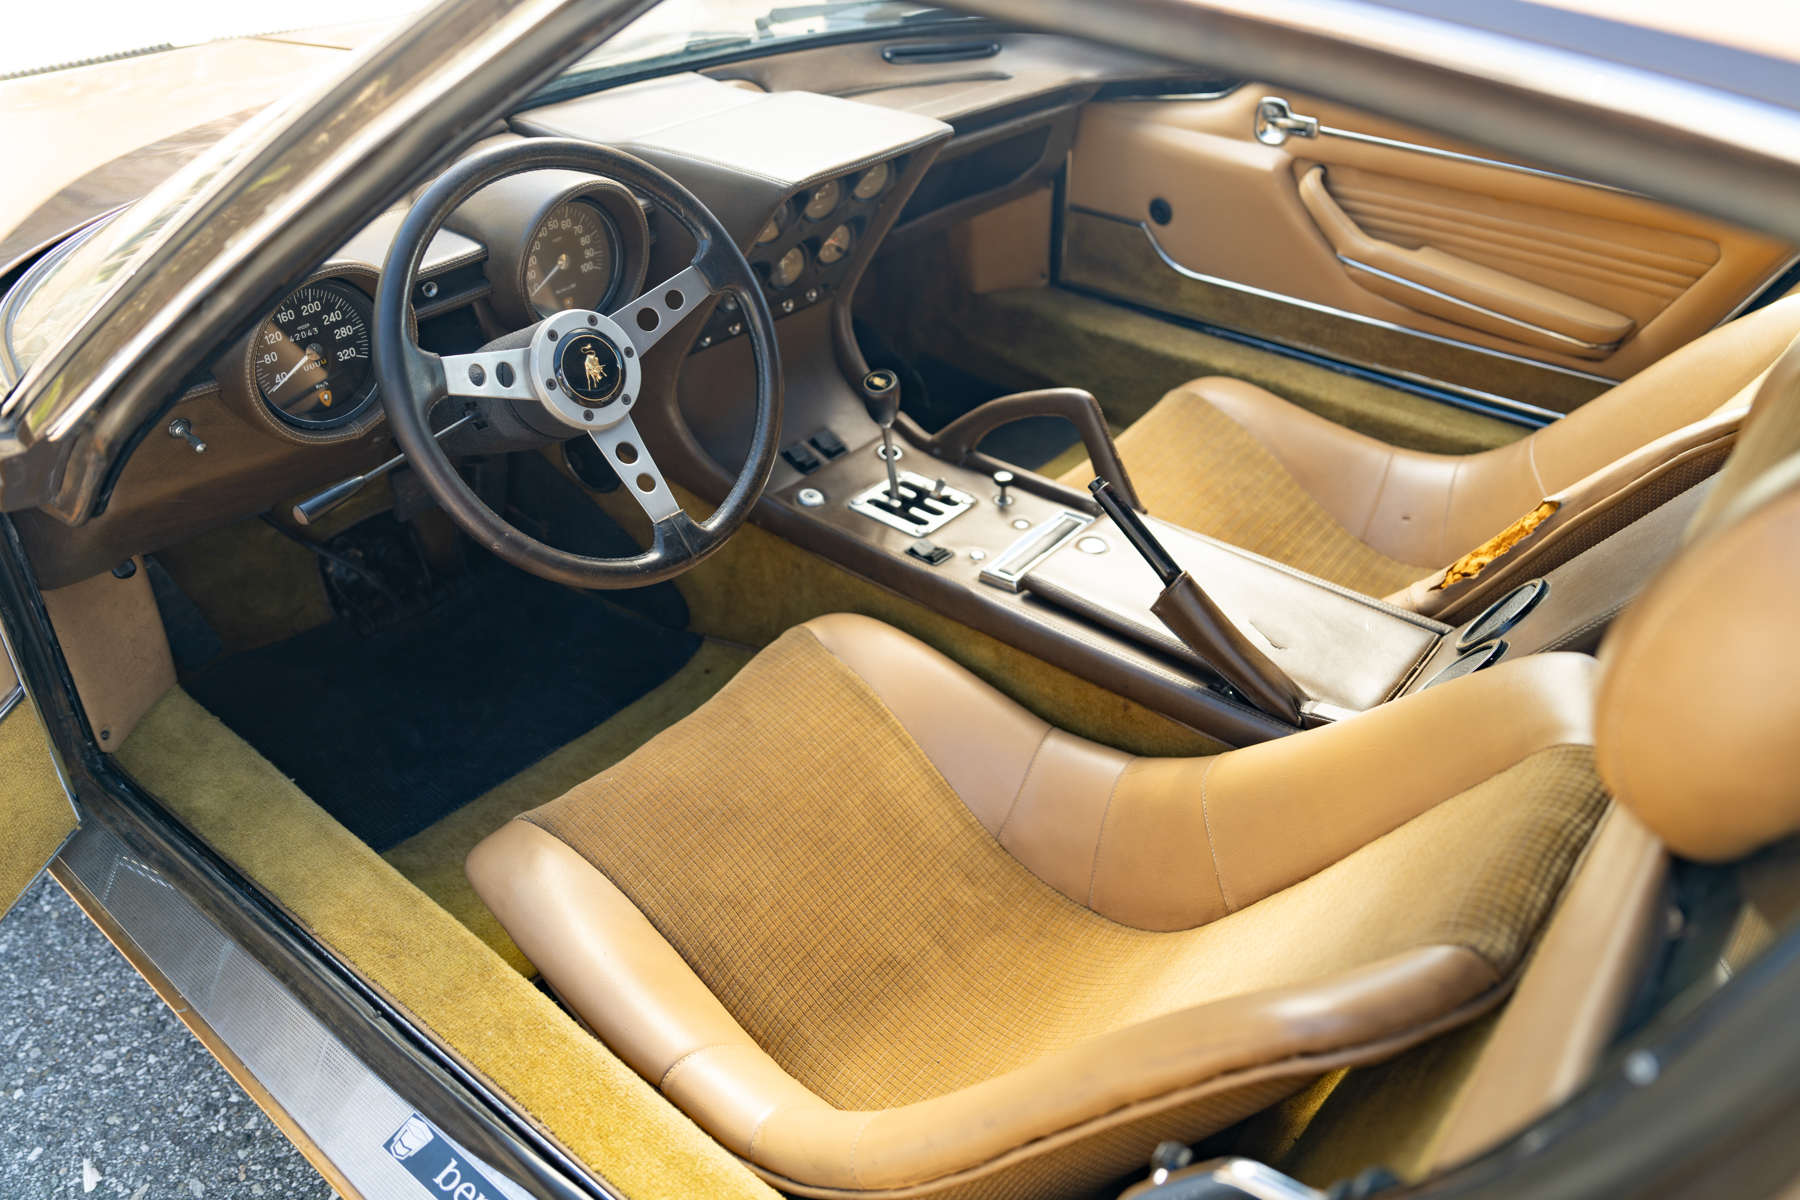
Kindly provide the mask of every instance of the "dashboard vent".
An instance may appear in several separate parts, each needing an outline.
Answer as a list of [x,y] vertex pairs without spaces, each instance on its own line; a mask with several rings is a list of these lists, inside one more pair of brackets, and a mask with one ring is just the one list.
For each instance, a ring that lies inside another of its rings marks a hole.
[[888,46],[881,51],[882,58],[888,63],[898,66],[964,61],[993,57],[999,54],[1002,48],[998,40],[978,39],[974,40],[940,41],[911,43]]

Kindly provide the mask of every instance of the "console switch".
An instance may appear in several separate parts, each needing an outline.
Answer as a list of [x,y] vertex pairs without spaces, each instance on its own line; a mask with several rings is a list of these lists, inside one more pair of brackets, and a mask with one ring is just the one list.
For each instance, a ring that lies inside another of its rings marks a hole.
[[821,429],[808,439],[813,447],[828,460],[835,460],[847,453],[847,446],[829,429]]
[[939,546],[927,539],[917,539],[908,547],[907,554],[932,566],[937,566],[953,557],[953,552],[946,548]]
[[797,470],[804,475],[810,474],[822,467],[822,462],[805,440],[793,444],[782,451],[783,457]]

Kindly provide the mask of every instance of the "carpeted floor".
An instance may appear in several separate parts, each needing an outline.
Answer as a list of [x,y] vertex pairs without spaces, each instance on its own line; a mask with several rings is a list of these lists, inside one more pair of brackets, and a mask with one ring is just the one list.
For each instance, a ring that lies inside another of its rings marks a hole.
[[463,869],[464,859],[475,844],[518,814],[548,802],[625,758],[642,744],[704,703],[751,659],[754,650],[710,640],[671,678],[603,723],[415,835],[386,851],[382,857],[528,978],[537,973],[475,893]]
[[583,592],[576,592],[490,560],[468,588],[423,615],[364,637],[337,619],[294,637],[224,659],[186,683],[190,694],[298,784],[318,804],[377,851],[390,848],[591,730],[675,674],[702,644],[699,637],[644,621]]

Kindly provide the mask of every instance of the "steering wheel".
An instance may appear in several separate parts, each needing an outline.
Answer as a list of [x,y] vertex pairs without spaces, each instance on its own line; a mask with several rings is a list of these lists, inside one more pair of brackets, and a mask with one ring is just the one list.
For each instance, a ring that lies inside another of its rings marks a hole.
[[[480,152],[452,166],[425,191],[404,218],[386,258],[376,300],[372,356],[386,414],[396,440],[427,489],[464,532],[503,560],[545,578],[582,588],[617,589],[648,585],[680,574],[716,552],[743,522],[771,475],[779,443],[782,383],[772,317],[753,271],[718,219],[684,186],[652,165],[616,150],[568,139],[529,139]],[[549,167],[602,174],[647,196],[682,225],[698,244],[690,266],[609,314],[567,310],[475,353],[441,357],[419,348],[411,331],[410,300],[426,246],[450,213],[481,187],[513,174]],[[457,472],[430,427],[430,410],[447,397],[541,407],[543,418],[529,424],[592,438],[654,525],[652,548],[631,558],[593,558],[552,548],[522,533],[485,505]],[[697,523],[680,506],[634,424],[633,409],[643,401],[641,357],[707,297],[722,292],[735,296],[748,328],[756,375],[756,410],[749,454],[731,490],[711,516]]]

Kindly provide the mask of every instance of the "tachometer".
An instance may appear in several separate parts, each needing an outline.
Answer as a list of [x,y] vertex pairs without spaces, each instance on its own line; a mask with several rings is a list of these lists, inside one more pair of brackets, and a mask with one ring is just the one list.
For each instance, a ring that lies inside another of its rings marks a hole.
[[253,336],[252,361],[256,382],[267,405],[285,420],[302,427],[319,428],[341,424],[360,413],[374,398],[371,355],[371,304],[363,293],[341,280],[328,279],[304,286],[287,296]]
[[621,256],[617,247],[618,238],[610,218],[594,205],[575,199],[555,205],[534,233],[527,249],[525,286],[529,302],[541,318],[569,309],[600,310],[609,298],[618,279]]

